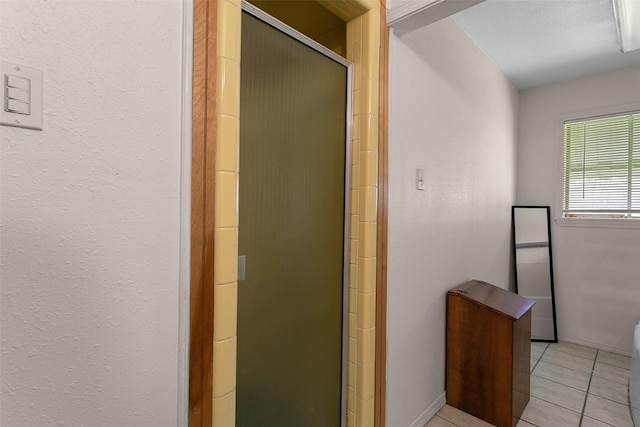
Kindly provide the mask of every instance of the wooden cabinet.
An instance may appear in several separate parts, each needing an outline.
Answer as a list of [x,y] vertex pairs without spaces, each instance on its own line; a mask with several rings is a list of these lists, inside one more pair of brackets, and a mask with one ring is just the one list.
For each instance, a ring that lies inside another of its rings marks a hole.
[[531,309],[533,301],[487,283],[474,280],[449,291],[447,298],[447,357],[446,380],[447,403],[452,406],[486,421],[498,427],[515,427],[529,400],[530,376]]

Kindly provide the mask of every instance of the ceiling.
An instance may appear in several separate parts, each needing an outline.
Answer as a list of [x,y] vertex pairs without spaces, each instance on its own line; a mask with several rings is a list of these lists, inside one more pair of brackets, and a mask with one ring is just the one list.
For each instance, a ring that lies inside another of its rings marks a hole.
[[619,48],[612,4],[612,0],[488,0],[455,15],[454,19],[503,72],[518,89],[525,89],[591,75],[640,64],[640,50],[623,54]]

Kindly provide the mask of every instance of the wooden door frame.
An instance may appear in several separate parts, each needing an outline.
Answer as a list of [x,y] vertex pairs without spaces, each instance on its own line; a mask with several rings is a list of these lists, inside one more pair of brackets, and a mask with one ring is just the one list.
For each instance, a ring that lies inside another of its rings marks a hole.
[[192,149],[191,206],[190,317],[188,426],[212,426],[213,366],[213,330],[214,298],[213,273],[215,192],[215,177],[213,165],[215,164],[216,106],[216,82],[217,2],[206,0],[194,0],[194,7],[192,101]]
[[[193,57],[192,114],[191,222],[190,297],[189,381],[188,422],[189,427],[211,426],[213,421],[213,382],[214,272],[215,162],[217,125],[216,112],[217,6],[219,0],[194,0]],[[376,264],[376,301],[374,426],[383,427],[385,423],[386,359],[387,255],[387,191],[388,183],[387,166],[388,148],[388,30],[386,24],[386,0],[379,0],[381,5],[380,26],[379,130],[378,141],[378,180]]]
[[374,427],[385,427],[386,403],[386,363],[387,347],[386,343],[387,319],[387,242],[388,220],[388,92],[389,46],[389,32],[386,22],[386,0],[381,0],[380,31],[379,106],[378,166],[378,191],[377,210],[376,271],[375,358]]

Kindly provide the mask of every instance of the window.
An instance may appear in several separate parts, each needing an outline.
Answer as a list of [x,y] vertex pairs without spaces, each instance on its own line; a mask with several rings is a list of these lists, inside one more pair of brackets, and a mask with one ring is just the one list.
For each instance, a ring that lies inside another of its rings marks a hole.
[[564,123],[564,142],[563,217],[604,218],[640,218],[640,112],[568,122]]

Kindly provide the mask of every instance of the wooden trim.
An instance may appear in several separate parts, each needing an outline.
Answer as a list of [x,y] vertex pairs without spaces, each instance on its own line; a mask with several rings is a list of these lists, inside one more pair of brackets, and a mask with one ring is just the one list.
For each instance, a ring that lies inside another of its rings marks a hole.
[[191,222],[190,331],[189,380],[189,427],[212,426],[212,397],[213,317],[213,246],[214,226],[213,222],[215,193],[213,164],[214,166],[215,136],[216,45],[216,10],[217,3],[206,0],[194,0],[194,9],[192,128]]
[[380,59],[379,82],[379,124],[378,157],[378,191],[376,269],[375,360],[375,387],[374,402],[375,408],[374,427],[384,427],[385,423],[386,391],[386,329],[387,307],[387,235],[388,213],[388,69],[389,33],[386,23],[386,0],[381,0],[380,31]]
[[218,1],[208,2],[207,60],[206,109],[205,171],[204,175],[205,185],[204,210],[204,276],[202,297],[204,310],[203,317],[203,390],[203,426],[208,427],[212,425],[213,387],[213,352],[214,330],[214,259],[215,211],[215,159],[217,128],[216,92],[217,84],[217,11]]

